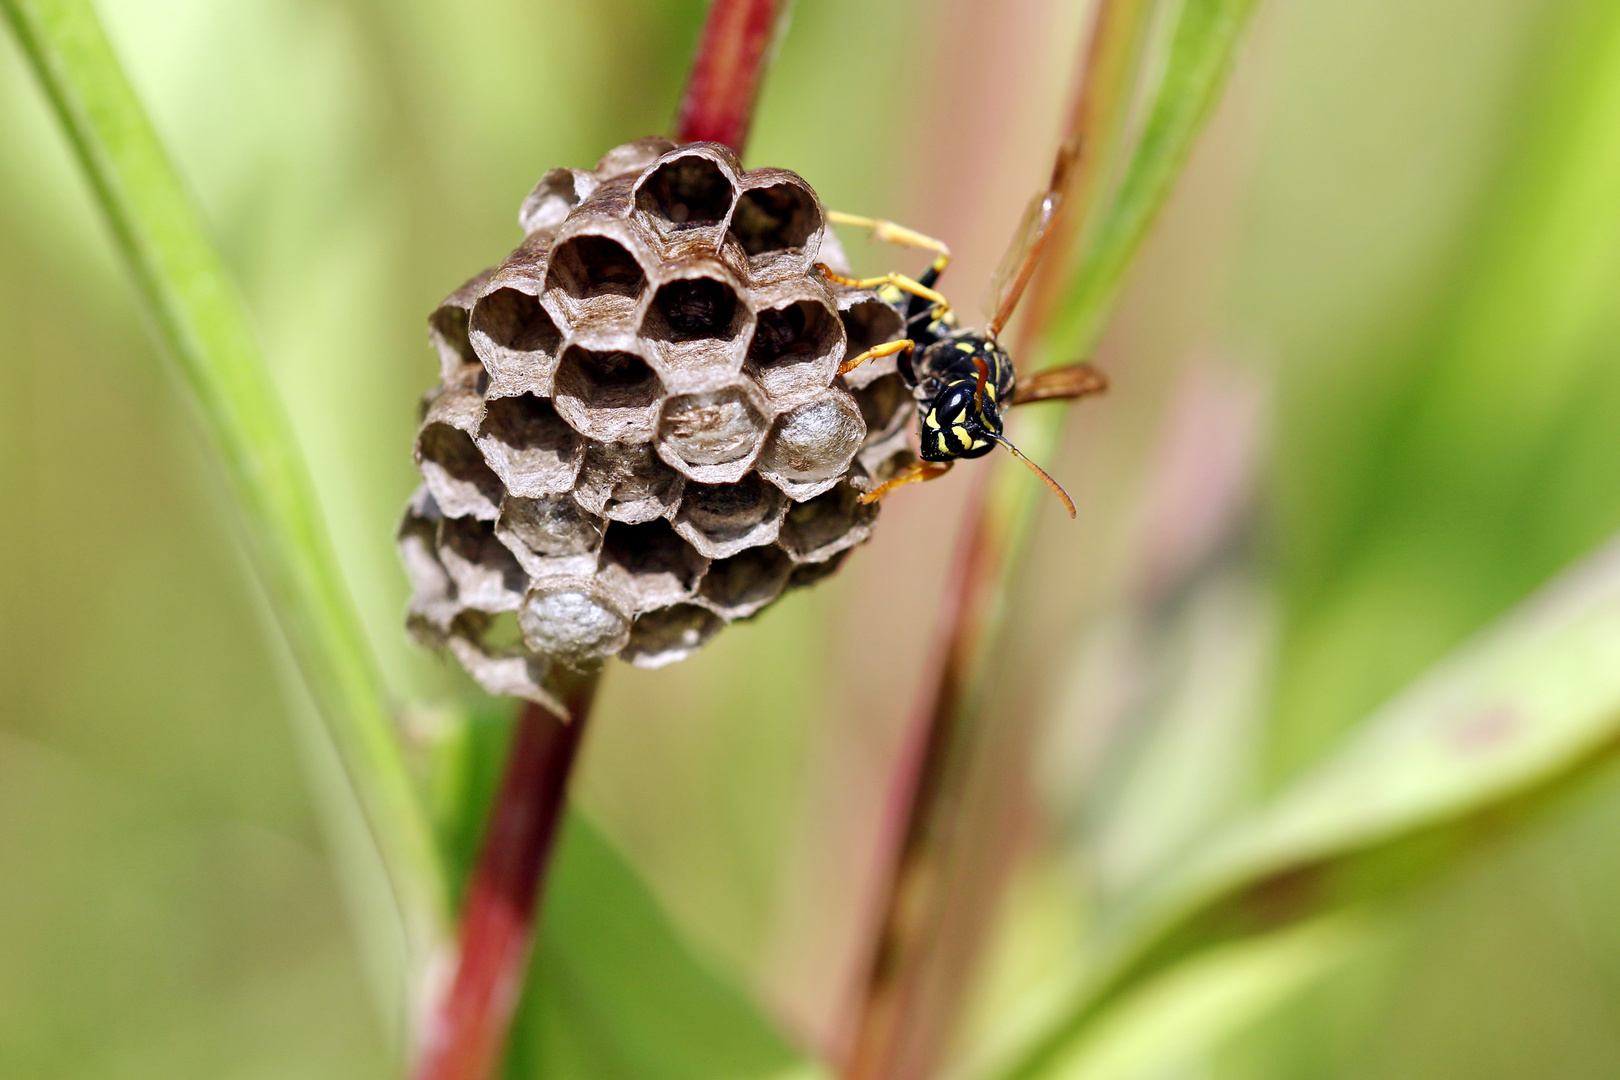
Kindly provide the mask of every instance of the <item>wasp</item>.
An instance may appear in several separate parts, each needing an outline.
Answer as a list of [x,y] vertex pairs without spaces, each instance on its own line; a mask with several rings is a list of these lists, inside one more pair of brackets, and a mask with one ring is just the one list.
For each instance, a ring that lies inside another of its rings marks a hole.
[[934,252],[934,259],[919,279],[896,273],[864,279],[843,276],[821,263],[817,269],[833,282],[848,287],[878,290],[904,316],[906,337],[875,346],[841,364],[841,376],[872,359],[894,355],[899,372],[917,399],[920,459],[860,498],[861,503],[873,503],[904,484],[935,479],[947,473],[957,459],[979,458],[1000,445],[1029,467],[1063,503],[1072,519],[1076,513],[1073,501],[1056,481],[1003,436],[1003,410],[1028,402],[1089,396],[1107,388],[1106,378],[1089,364],[1076,364],[1040,372],[1020,384],[1014,364],[997,339],[1013,314],[1037,266],[1062,197],[1063,182],[1073,162],[1074,147],[1061,149],[1051,183],[1032,200],[992,285],[990,322],[980,329],[959,328],[949,301],[935,287],[951,258],[945,243],[890,221],[829,212],[831,223],[869,229],[874,239]]

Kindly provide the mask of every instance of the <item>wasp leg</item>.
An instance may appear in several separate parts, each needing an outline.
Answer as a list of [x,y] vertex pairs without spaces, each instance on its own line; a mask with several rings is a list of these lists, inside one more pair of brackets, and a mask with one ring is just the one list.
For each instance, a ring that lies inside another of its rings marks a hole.
[[952,309],[949,301],[939,292],[905,275],[894,273],[872,278],[856,279],[840,275],[824,264],[818,264],[818,268],[825,277],[838,284],[857,289],[875,289],[885,285],[891,285],[902,291],[929,301],[936,305],[932,318],[938,320],[944,320]]
[[1038,372],[1026,379],[1020,379],[1013,396],[1012,405],[1052,400],[1075,399],[1103,392],[1108,389],[1109,384],[1105,375],[1088,364],[1081,363]]
[[914,348],[914,342],[909,339],[899,339],[874,346],[854,358],[844,361],[838,370],[837,375],[845,375],[867,361],[891,355]]
[[875,503],[896,488],[915,482],[924,482],[938,478],[949,471],[954,463],[950,461],[942,462],[917,461],[871,491],[861,494],[857,500],[862,504]]
[[941,241],[888,220],[870,218],[828,210],[827,218],[832,224],[869,229],[876,240],[932,251],[936,253],[936,257],[931,264],[929,272],[935,280],[946,269],[951,257],[948,247]]

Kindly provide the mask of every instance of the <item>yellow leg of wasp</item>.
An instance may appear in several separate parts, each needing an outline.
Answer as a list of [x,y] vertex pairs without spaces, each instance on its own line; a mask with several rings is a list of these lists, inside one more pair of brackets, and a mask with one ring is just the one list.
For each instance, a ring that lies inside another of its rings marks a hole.
[[876,488],[859,496],[858,501],[863,504],[875,503],[896,488],[915,482],[923,482],[935,479],[949,472],[954,462],[940,462],[918,461],[899,472],[893,477]]
[[861,354],[842,363],[836,374],[843,375],[848,373],[869,360],[888,356],[914,347],[914,342],[910,339],[901,339],[894,341],[886,342],[870,348]]
[[840,275],[824,264],[818,264],[818,268],[829,280],[847,287],[863,289],[875,289],[884,285],[891,285],[905,292],[933,302],[936,306],[932,316],[937,320],[943,320],[951,311],[951,304],[942,294],[905,275],[894,273],[872,278],[856,279]]
[[891,221],[829,211],[827,217],[832,224],[869,229],[876,240],[933,251],[937,254],[931,266],[936,276],[944,271],[951,258],[949,250],[943,242]]

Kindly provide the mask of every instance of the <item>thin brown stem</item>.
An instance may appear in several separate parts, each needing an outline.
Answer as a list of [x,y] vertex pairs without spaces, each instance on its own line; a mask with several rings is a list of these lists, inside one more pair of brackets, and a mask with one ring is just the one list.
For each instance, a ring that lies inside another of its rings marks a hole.
[[677,142],[710,141],[722,143],[741,155],[777,28],[786,17],[791,0],[713,0],[698,46],[687,85],[677,116],[674,136]]
[[936,928],[943,864],[962,787],[958,773],[963,764],[960,702],[966,671],[977,641],[973,629],[988,597],[986,576],[996,562],[983,528],[988,471],[977,473],[966,516],[969,526],[957,543],[944,607],[939,614],[928,680],[919,696],[911,727],[915,737],[900,780],[911,792],[904,830],[894,860],[887,900],[872,959],[852,1051],[843,1073],[846,1080],[887,1080],[896,1075],[920,983],[919,972]]
[[[983,749],[972,701],[996,630],[1015,540],[1013,530],[994,519],[988,492],[989,470],[983,470],[968,509],[940,617],[934,664],[914,716],[914,751],[899,780],[910,792],[903,837],[897,847],[886,901],[861,1002],[854,1044],[843,1073],[845,1080],[924,1080],[934,1074],[963,1000],[969,955],[943,965],[932,964],[945,932],[956,859],[969,834],[962,810],[970,795],[972,758]],[[1052,183],[1065,197],[1052,249],[1062,251],[1080,236],[1100,198],[1102,152],[1117,138],[1133,72],[1129,59],[1139,41],[1147,0],[1100,0],[1086,44],[1081,79],[1072,105]],[[974,908],[964,927],[980,935],[993,905],[980,898],[957,899],[958,907]],[[1021,340],[1027,345],[1037,338],[1050,308],[1038,300],[1023,322]],[[1042,280],[1061,270],[1061,259],[1048,258],[1037,275],[1035,293],[1051,295]],[[943,980],[929,971],[942,967],[952,972]],[[977,943],[953,947],[971,955]]]
[[564,809],[569,777],[584,732],[597,682],[597,673],[571,676],[557,688],[569,713],[563,718],[533,703],[524,707],[515,725],[511,748],[467,894],[455,977],[429,1024],[415,1076],[419,1080],[486,1080],[496,1072],[522,986],[534,935],[537,904]]

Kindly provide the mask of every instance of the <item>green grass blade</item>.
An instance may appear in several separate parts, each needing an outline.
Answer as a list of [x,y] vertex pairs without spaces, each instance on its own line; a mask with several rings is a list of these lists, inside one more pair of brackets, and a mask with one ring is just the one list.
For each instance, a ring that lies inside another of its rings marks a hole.
[[1068,1080],[1144,1080],[1154,1077],[1194,1075],[1223,1042],[1342,967],[1374,938],[1378,926],[1354,915],[1336,914],[1283,930],[1209,950],[1167,972],[1115,1008],[1065,1050],[1051,1072]]
[[1132,149],[1119,184],[1108,203],[1084,234],[1086,247],[1045,331],[1041,350],[1044,357],[1066,361],[1091,354],[1103,329],[1127,267],[1157,216],[1222,91],[1255,0],[1182,0],[1170,41],[1162,79],[1149,95],[1143,131]]
[[408,931],[418,942],[437,934],[444,890],[432,835],[396,738],[382,679],[330,547],[309,475],[248,325],[245,312],[191,202],[107,40],[89,0],[0,0],[3,9],[63,126],[177,373],[222,464],[243,519],[254,566],[346,767],[385,862]]
[[1606,548],[1423,679],[1357,729],[1345,746],[1256,813],[1227,829],[1196,857],[1121,905],[1101,961],[1015,1062],[994,1075],[1027,1080],[1058,1075],[1057,1065],[1104,1011],[1152,977],[1215,942],[1311,916],[1363,897],[1379,896],[1452,861],[1482,816],[1500,822],[1530,813],[1586,775],[1588,767],[1612,757],[1620,738],[1620,542]]

